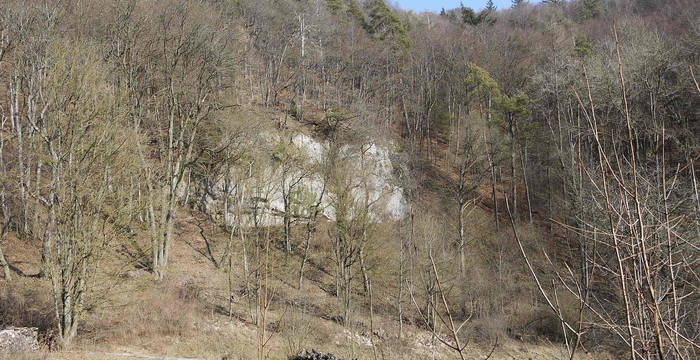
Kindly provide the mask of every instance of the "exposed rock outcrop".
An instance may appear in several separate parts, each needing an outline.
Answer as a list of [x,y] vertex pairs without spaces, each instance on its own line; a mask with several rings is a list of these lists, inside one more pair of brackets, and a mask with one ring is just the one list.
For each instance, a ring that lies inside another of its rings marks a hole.
[[[220,178],[201,189],[199,195],[201,208],[209,214],[225,219],[229,225],[236,225],[239,221],[243,226],[262,225],[280,225],[285,211],[285,194],[292,194],[296,199],[292,217],[299,218],[309,217],[309,207],[315,203],[323,191],[324,197],[320,204],[320,215],[332,221],[336,220],[332,200],[335,195],[328,185],[324,187],[322,165],[329,151],[329,144],[302,133],[298,133],[285,140],[274,134],[265,134],[261,136],[269,153],[271,160],[261,167],[251,164],[251,169],[245,174]],[[407,207],[402,188],[395,184],[391,149],[373,142],[360,145],[343,145],[335,161],[342,162],[350,182],[349,187],[356,202],[370,204],[369,213],[375,218],[397,220],[406,216]],[[281,155],[277,153],[281,147],[295,155]],[[222,209],[226,208],[225,203],[230,213],[224,216]],[[248,198],[237,195],[246,194]],[[301,206],[299,202],[307,202]],[[224,200],[228,192],[228,199]]]

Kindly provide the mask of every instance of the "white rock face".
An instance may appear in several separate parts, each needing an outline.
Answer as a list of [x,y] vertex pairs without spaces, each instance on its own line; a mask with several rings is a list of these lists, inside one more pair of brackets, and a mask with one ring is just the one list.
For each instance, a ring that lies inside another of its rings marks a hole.
[[296,146],[301,150],[304,151],[310,160],[316,162],[321,162],[324,152],[326,149],[323,145],[311,137],[305,134],[298,134],[292,137],[292,143]]
[[[317,202],[320,195],[324,193],[320,206],[320,214],[330,220],[335,220],[334,199],[339,195],[333,193],[330,186],[324,186],[322,164],[329,150],[328,144],[320,142],[308,135],[299,133],[292,136],[285,148],[295,154],[295,160],[276,159],[274,142],[280,143],[280,136],[267,134],[262,136],[270,147],[269,155],[273,160],[261,168],[252,166],[248,173],[229,177],[228,183],[223,180],[218,181],[202,194],[200,203],[204,210],[226,220],[229,225],[253,226],[256,222],[260,225],[279,225],[283,223],[285,193],[291,193],[291,212],[294,218],[301,219],[310,216],[310,211]],[[340,149],[337,160],[345,172],[348,181],[345,185],[351,193],[357,208],[364,207],[366,200],[371,217],[378,221],[384,219],[397,220],[403,218],[407,212],[407,205],[401,188],[393,183],[394,179],[390,149],[376,144],[345,146]],[[228,202],[228,213],[224,215],[226,188],[229,193]]]

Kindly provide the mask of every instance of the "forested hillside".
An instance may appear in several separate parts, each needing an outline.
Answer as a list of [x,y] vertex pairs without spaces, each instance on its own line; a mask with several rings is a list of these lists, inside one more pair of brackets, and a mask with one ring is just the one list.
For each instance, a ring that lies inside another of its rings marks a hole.
[[696,359],[700,353],[700,185],[700,74],[700,3],[694,0],[579,0],[513,1],[513,7],[499,10],[488,0],[482,9],[459,8],[419,14],[376,0],[4,0],[0,4],[0,328],[38,327],[41,350],[20,355],[0,348],[0,358],[111,359],[139,355],[225,359],[287,359],[311,347],[350,359],[541,359]]

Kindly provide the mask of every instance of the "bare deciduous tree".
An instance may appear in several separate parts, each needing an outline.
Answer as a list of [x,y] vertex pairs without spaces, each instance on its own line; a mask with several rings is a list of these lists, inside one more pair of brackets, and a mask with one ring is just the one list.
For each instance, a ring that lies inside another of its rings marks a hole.
[[95,50],[87,46],[65,46],[53,48],[47,75],[41,85],[43,95],[51,107],[39,121],[29,123],[42,140],[42,154],[50,171],[50,190],[45,201],[49,211],[46,223],[46,236],[51,238],[45,270],[51,281],[60,340],[64,346],[70,345],[75,336],[89,298],[96,262],[109,245],[119,234],[124,223],[121,198],[130,166],[130,134],[122,129],[126,122],[126,115],[119,106],[114,89],[104,86],[103,71],[97,64]]

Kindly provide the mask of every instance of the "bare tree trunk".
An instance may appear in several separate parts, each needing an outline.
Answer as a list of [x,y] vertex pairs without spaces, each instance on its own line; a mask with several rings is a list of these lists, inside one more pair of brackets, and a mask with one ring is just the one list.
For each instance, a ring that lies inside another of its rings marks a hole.
[[[627,335],[626,341],[629,346],[630,352],[630,358],[633,360],[637,358],[636,339],[633,329],[633,316],[631,302],[629,293],[627,289],[627,277],[623,260],[623,256],[616,222],[613,216],[613,205],[610,192],[608,186],[607,164],[605,158],[606,155],[600,138],[589,81],[584,66],[584,76],[586,80],[588,98],[591,112],[591,126],[597,149],[598,164],[601,174],[602,185],[610,234],[613,241],[613,249],[615,253],[615,258],[617,269],[617,279],[619,282],[624,305]],[[579,97],[578,100],[582,108],[585,108]]]
[[509,113],[509,132],[511,143],[510,164],[511,186],[512,212],[515,219],[519,218],[518,217],[517,204],[517,191],[515,171],[516,165],[516,154],[515,123],[514,125],[515,120],[513,115]]
[[497,195],[496,188],[496,178],[495,165],[492,158],[490,153],[487,153],[488,163],[489,161],[489,167],[491,175],[491,189],[492,197],[494,222],[495,222],[497,231],[500,231],[500,223],[498,215],[498,204],[496,196]]
[[305,243],[304,252],[300,266],[299,274],[298,279],[298,289],[301,289],[303,285],[304,272],[306,263],[308,259],[310,247],[312,236],[312,231],[310,231],[307,227],[307,234]]
[[371,282],[372,281],[368,281],[369,304],[370,306],[370,341],[372,346],[373,354],[374,359],[377,360],[377,356],[376,345],[374,341],[374,337],[375,333],[374,328],[374,317],[373,298],[373,294]]
[[10,269],[9,264],[6,259],[2,250],[2,241],[4,237],[8,224],[9,223],[5,222],[0,230],[0,265],[3,269],[4,277],[6,282],[9,283],[11,280],[11,273]]
[[305,103],[306,101],[307,91],[306,87],[307,87],[305,54],[306,32],[307,31],[306,20],[304,17],[304,14],[299,14],[297,18],[299,22],[299,28],[301,47],[301,54],[300,69],[302,80],[302,91],[300,104],[300,109],[297,109],[296,111],[299,121],[303,121]]
[[351,287],[350,289],[351,281],[351,270],[349,266],[345,265],[343,268],[342,273],[343,289],[342,298],[344,315],[343,318],[343,322],[346,327],[351,324],[350,317]]
[[[693,185],[694,189],[693,193],[695,200],[696,213],[700,215],[700,197],[698,193],[698,184],[695,170],[694,165],[694,161],[690,160],[690,171]],[[695,219],[696,231],[700,239],[700,219],[697,214]]]
[[2,266],[5,280],[9,283],[10,282],[12,277],[9,265],[6,259],[2,250],[2,248],[0,245],[0,266]]
[[20,197],[22,205],[22,210],[21,225],[23,234],[28,234],[28,211],[27,186],[25,180],[25,168],[24,145],[23,137],[24,133],[21,119],[19,99],[20,95],[18,87],[17,79],[10,82],[10,114],[13,126],[16,133],[17,143],[17,167],[20,191]]
[[462,194],[460,192],[459,197],[459,217],[458,221],[459,225],[459,241],[460,263],[460,271],[461,277],[465,275],[466,268],[465,249],[465,242],[464,219],[464,213],[466,205]]
[[532,223],[533,221],[532,210],[528,180],[527,175],[526,163],[527,151],[527,144],[524,144],[521,149],[521,165],[523,174],[522,174],[525,187],[526,195],[528,210],[529,222]]
[[[8,224],[9,226],[10,219],[9,210],[6,201],[5,194],[6,188],[5,188],[7,176],[7,170],[5,166],[3,155],[4,151],[4,130],[6,119],[5,115],[1,113],[2,119],[0,123],[0,179],[2,179],[2,183],[0,185],[0,211],[2,212],[4,219],[2,226],[0,229],[0,266],[2,266],[6,282],[11,281],[11,274],[8,262],[7,261],[2,250],[2,243]],[[1,47],[0,50],[0,58],[1,60],[3,52]],[[0,40],[4,40],[4,32],[3,36]],[[0,45],[2,45],[1,41]]]
[[326,186],[325,181],[320,195],[317,201],[313,206],[312,214],[309,220],[306,225],[307,234],[305,243],[304,252],[301,263],[300,268],[298,282],[298,288],[301,289],[303,284],[303,281],[305,265],[308,259],[309,254],[310,246],[313,236],[316,231],[317,221],[318,216],[321,211],[321,204],[323,200],[325,193]]
[[367,270],[365,263],[364,254],[364,249],[360,248],[359,252],[359,256],[361,271],[362,276],[363,280],[363,288],[366,294],[370,293],[369,292],[369,278]]
[[233,315],[234,293],[234,289],[232,275],[232,257],[228,257],[227,275],[228,285],[229,304],[228,315],[230,319]]
[[[451,309],[450,308],[447,301],[445,292],[443,288],[432,253],[429,253],[433,272],[435,279],[438,292],[436,295],[440,296],[447,320],[446,320],[441,315],[440,319],[445,326],[447,327],[451,334],[451,342],[446,341],[439,338],[438,339],[446,345],[458,353],[460,359],[464,360],[465,358],[464,350],[467,344],[462,345],[462,341],[459,336],[459,332],[463,327],[463,325],[470,319],[468,318],[460,325],[455,324]],[[438,307],[435,303],[433,309],[437,313],[438,311]]]
[[288,256],[291,252],[291,210],[291,194],[292,190],[291,185],[288,189],[286,182],[289,180],[286,175],[286,171],[283,171],[282,182],[283,204],[284,208],[283,221],[284,238],[286,254]]
[[33,234],[39,234],[39,210],[41,202],[40,203],[41,195],[40,190],[42,167],[42,160],[37,160],[37,166],[35,182],[35,193],[34,195],[36,199],[35,201],[34,208],[32,223],[33,227]]
[[231,196],[233,190],[238,187],[231,187],[229,175],[230,171],[230,167],[226,167],[226,175],[224,178],[224,199],[222,211],[223,213],[223,225],[224,229],[229,229],[229,235],[224,252],[219,263],[224,265],[230,258],[233,245],[233,240],[235,231],[235,227],[230,219],[230,207],[229,200]]
[[397,308],[399,324],[399,330],[398,339],[402,338],[403,332],[403,288],[405,265],[405,244],[403,236],[399,236],[400,240],[399,265],[399,276],[398,287],[397,304]]
[[159,277],[158,270],[158,228],[156,222],[156,217],[154,199],[154,192],[155,190],[153,186],[151,173],[149,168],[146,168],[146,181],[148,196],[148,205],[147,216],[150,221],[151,235],[151,252],[152,270],[157,280]]
[[249,259],[246,235],[243,226],[243,196],[244,190],[242,189],[238,192],[237,206],[237,219],[243,257],[244,273],[244,289],[251,318],[254,322],[253,310],[252,293],[250,283],[250,276]]
[[56,191],[60,179],[58,171],[59,157],[52,149],[52,157],[54,163],[52,167],[52,179],[47,201],[48,213],[48,217],[43,240],[42,249],[42,268],[39,274],[41,276],[46,273],[48,273],[48,267],[51,255],[51,248],[53,245],[52,239],[55,228],[55,222],[56,218],[55,211]]
[[166,234],[164,239],[162,256],[161,257],[161,277],[163,273],[164,273],[168,263],[169,255],[169,251],[171,246],[174,227],[175,217],[175,204],[177,200],[175,198],[176,194],[171,194],[170,204],[168,210],[166,226]]
[[677,345],[679,342],[678,336],[679,332],[679,312],[679,303],[677,287],[676,288],[677,274],[676,265],[674,261],[673,253],[675,236],[673,235],[671,230],[669,213],[667,189],[666,168],[665,139],[665,126],[662,125],[661,143],[662,155],[662,163],[661,167],[662,181],[662,195],[665,223],[667,246],[668,267],[671,285],[672,305],[673,314],[671,319],[671,325],[674,335],[673,340]]

